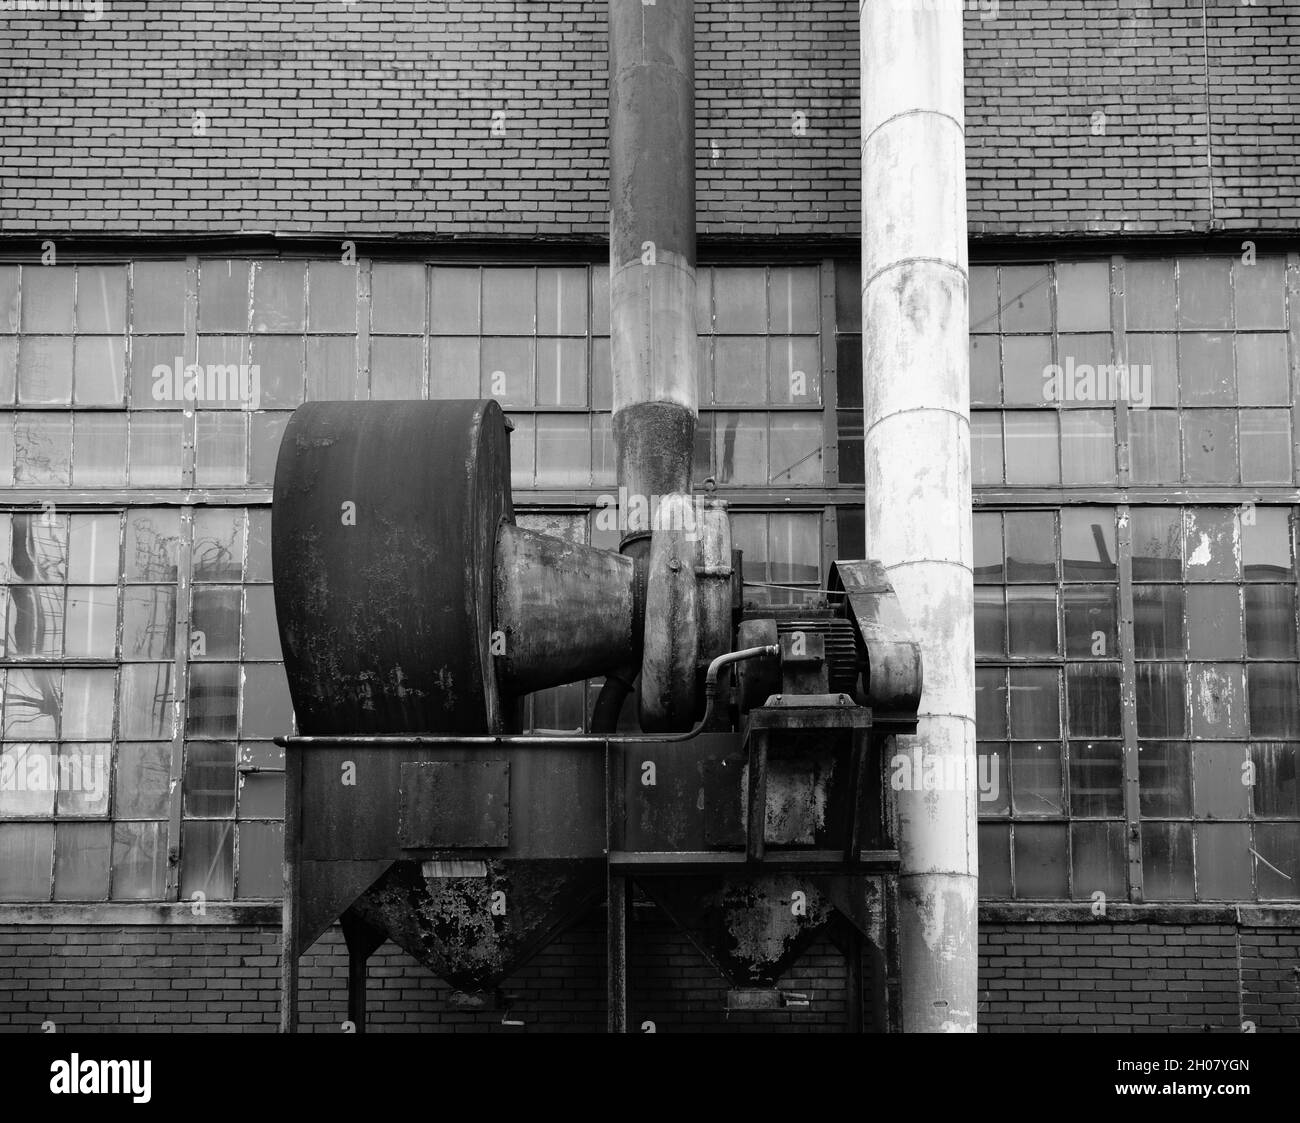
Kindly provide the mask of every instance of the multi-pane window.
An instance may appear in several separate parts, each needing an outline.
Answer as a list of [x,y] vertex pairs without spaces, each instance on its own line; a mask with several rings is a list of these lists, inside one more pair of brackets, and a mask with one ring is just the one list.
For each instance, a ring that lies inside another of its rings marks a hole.
[[[1082,486],[1208,484],[1290,484],[1294,482],[1285,258],[1190,257],[1169,259],[974,266],[971,271],[971,339],[972,468],[975,485]],[[1128,431],[1127,460],[1116,455],[1124,427]],[[1123,295],[1122,306],[1112,300],[1112,290]]]

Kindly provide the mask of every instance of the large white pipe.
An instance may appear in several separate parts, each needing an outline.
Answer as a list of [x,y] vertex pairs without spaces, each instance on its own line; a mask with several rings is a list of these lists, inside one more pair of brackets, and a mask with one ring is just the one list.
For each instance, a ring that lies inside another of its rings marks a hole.
[[947,757],[969,781],[960,790],[898,791],[903,1028],[906,1032],[973,1031],[976,1025],[977,901],[972,552],[968,371],[967,250],[961,2],[957,0],[860,0],[862,184],[862,292],[866,486],[866,537],[869,555],[882,560],[924,653],[925,683],[916,738],[899,738],[895,751],[911,753],[917,742],[925,758],[939,757],[939,776],[949,776]]

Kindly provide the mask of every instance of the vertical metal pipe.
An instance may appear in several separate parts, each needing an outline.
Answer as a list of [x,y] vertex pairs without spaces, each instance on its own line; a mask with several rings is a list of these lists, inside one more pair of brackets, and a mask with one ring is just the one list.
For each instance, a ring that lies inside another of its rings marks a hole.
[[[976,1023],[977,908],[972,552],[969,435],[967,268],[962,30],[962,5],[911,0],[860,0],[862,184],[862,270],[867,540],[870,554],[883,562],[922,648],[926,676],[916,741],[946,776],[950,758],[967,781],[963,789],[898,792],[903,1029],[908,1032],[973,1031]],[[901,738],[896,750],[911,751],[911,738]]]
[[618,483],[634,501],[628,510],[630,534],[648,533],[650,527],[632,521],[661,496],[690,490],[696,407],[694,69],[693,46],[694,0],[659,0],[652,4],[623,0],[610,0],[610,254],[611,350],[613,374],[613,432],[617,450]]

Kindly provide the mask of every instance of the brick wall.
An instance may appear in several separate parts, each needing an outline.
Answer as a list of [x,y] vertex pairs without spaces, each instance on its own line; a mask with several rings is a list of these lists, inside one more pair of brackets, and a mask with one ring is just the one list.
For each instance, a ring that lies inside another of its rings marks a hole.
[[[1141,1032],[1198,1031],[1239,1032],[1242,1021],[1252,1021],[1259,1032],[1300,1030],[1300,928],[1215,925],[985,923],[981,928],[979,1021],[984,1032]],[[35,1029],[48,1019],[62,1031],[141,1028],[183,1031],[273,1030],[278,1008],[278,931],[270,927],[193,927],[0,925],[0,1030]],[[461,1032],[600,1031],[604,1025],[603,917],[597,913],[551,945],[502,987],[513,999],[509,1016],[526,1023],[522,1029],[502,1026],[502,1012],[465,1010],[448,1004],[449,989],[388,943],[370,960],[369,1019],[371,1029]],[[817,944],[781,986],[810,994],[811,1007],[768,1014],[724,1015],[725,987],[708,962],[654,909],[638,909],[630,930],[631,1024],[654,1021],[658,1032],[726,1030],[836,1032],[845,1025],[843,960],[829,944]],[[346,1017],[346,952],[336,929],[321,940],[301,962],[301,1021],[305,1031],[339,1032]]]
[[[0,233],[295,233],[600,241],[606,233],[606,0],[401,0],[348,6],[311,0],[106,0],[103,20],[88,21],[79,13],[0,13],[0,61],[7,83],[0,109]],[[996,20],[973,8],[966,15],[970,209],[973,234],[1295,228],[1300,220],[1300,113],[1293,92],[1300,73],[1300,6],[1292,2],[1157,0],[1000,0]],[[857,3],[846,0],[697,0],[697,169],[700,233],[717,237],[855,238],[858,231]]]

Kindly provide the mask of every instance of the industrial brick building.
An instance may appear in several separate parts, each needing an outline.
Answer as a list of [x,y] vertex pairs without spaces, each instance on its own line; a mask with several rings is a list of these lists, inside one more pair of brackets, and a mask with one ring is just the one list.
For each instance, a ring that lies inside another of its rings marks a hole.
[[[604,0],[178,0],[107,0],[78,10],[0,10],[0,189],[0,598],[4,611],[0,771],[0,1027],[273,1029],[276,1025],[284,791],[282,736],[293,721],[275,624],[269,540],[272,473],[289,414],[304,401],[495,397],[511,416],[514,502],[522,523],[574,541],[617,547],[609,349],[606,5]],[[1296,599],[1300,503],[1300,7],[1270,0],[999,0],[965,12],[977,731],[982,772],[999,780],[979,801],[979,1027],[991,1031],[1300,1029],[1300,602]],[[695,21],[699,380],[695,480],[726,500],[754,600],[788,601],[823,586],[832,560],[872,555],[865,540],[857,5],[843,0],[697,0]],[[469,1008],[390,943],[370,961],[373,1029],[587,1031],[604,1025],[604,949],[598,908],[510,979],[508,1011]],[[657,1028],[827,1031],[846,1024],[845,963],[828,941],[804,955],[785,983],[809,1003],[769,1013],[726,1012],[724,981],[648,900],[630,924],[631,1024]],[[334,929],[303,960],[303,1028],[336,1033],[346,1018],[344,942]],[[534,696],[531,729],[586,729],[599,681]],[[181,367],[257,369],[243,384],[183,389]]]

